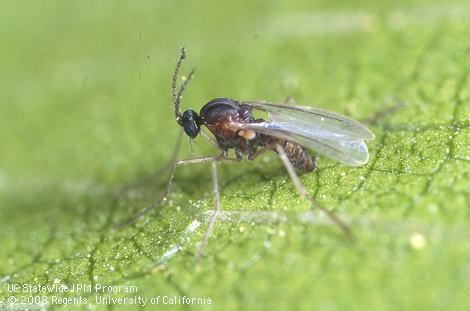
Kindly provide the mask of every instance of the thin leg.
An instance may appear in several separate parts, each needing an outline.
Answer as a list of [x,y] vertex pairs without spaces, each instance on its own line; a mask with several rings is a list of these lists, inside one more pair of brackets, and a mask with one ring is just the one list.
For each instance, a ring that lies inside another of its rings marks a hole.
[[203,137],[207,139],[211,144],[217,148],[218,148],[218,145],[216,141],[210,136],[205,132],[202,130],[201,129],[200,133]]
[[175,162],[175,166],[178,165],[182,165],[193,164],[209,162],[216,161],[214,162],[229,163],[238,162],[240,161],[236,158],[230,158],[222,156],[211,156],[207,157],[204,157],[192,159],[183,160],[179,160]]
[[178,165],[182,165],[202,163],[207,162],[221,162],[225,163],[238,162],[238,159],[222,157],[223,156],[212,156],[208,157],[203,157],[194,159],[184,160],[179,160],[173,163],[171,167],[170,177],[167,184],[166,190],[162,198],[156,200],[150,205],[141,211],[130,219],[118,225],[114,226],[113,230],[116,231],[121,229],[129,225],[134,223],[142,217],[147,213],[152,210],[156,207],[160,205],[165,205],[171,192],[175,170]]
[[119,189],[118,193],[122,195],[131,190],[135,189],[153,182],[163,173],[168,170],[172,168],[175,162],[179,152],[181,144],[183,133],[183,129],[181,129],[178,136],[177,142],[171,157],[171,160],[156,172],[152,174],[137,182],[126,185]]
[[254,160],[263,154],[267,151],[272,151],[272,149],[266,147],[262,147],[264,148],[258,150],[252,155],[247,158],[251,161],[253,161]]
[[213,213],[209,221],[207,229],[204,235],[203,240],[200,245],[196,258],[196,266],[198,266],[202,257],[204,254],[205,247],[206,247],[212,231],[216,220],[220,211],[220,197],[218,181],[217,170],[217,161],[213,160],[211,163],[211,167],[212,183],[213,191],[215,202],[215,208]]
[[348,226],[331,212],[318,203],[307,191],[302,184],[299,178],[296,173],[294,168],[283,149],[280,145],[276,145],[276,149],[296,189],[300,195],[302,197],[311,203],[315,207],[327,215],[330,220],[341,228],[341,229],[350,240],[354,242],[354,236],[352,232]]

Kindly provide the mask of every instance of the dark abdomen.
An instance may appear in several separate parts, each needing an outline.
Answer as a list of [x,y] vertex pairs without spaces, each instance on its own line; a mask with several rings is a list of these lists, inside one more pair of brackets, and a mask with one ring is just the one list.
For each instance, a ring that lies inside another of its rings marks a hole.
[[309,172],[313,171],[315,168],[315,160],[308,153],[306,149],[297,143],[288,140],[284,140],[284,141],[281,145],[285,152],[287,156],[295,168],[302,171]]
[[276,151],[275,145],[280,145],[285,152],[288,158],[295,168],[301,171],[310,172],[314,170],[316,166],[314,157],[310,156],[305,148],[299,144],[295,142],[263,134],[259,134],[257,138],[257,143],[262,146],[269,149]]

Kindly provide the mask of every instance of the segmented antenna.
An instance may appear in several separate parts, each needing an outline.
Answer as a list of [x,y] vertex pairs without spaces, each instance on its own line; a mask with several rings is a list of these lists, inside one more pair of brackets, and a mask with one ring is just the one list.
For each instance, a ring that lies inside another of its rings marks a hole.
[[180,56],[176,64],[176,68],[172,77],[172,97],[175,108],[175,116],[176,120],[180,125],[181,121],[181,114],[180,103],[183,93],[187,87],[189,83],[189,81],[193,78],[195,70],[194,67],[191,71],[188,76],[183,82],[177,93],[177,79],[180,68],[183,62],[186,57],[186,52],[184,47],[181,48]]

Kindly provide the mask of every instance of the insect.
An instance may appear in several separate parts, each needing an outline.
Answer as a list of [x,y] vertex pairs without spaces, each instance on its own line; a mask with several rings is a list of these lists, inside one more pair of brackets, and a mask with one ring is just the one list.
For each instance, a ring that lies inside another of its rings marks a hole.
[[[367,164],[369,157],[366,141],[374,139],[374,134],[363,124],[345,116],[321,109],[261,101],[248,101],[242,102],[228,98],[215,98],[204,105],[199,113],[191,109],[181,112],[180,104],[183,93],[194,75],[194,68],[177,91],[177,79],[180,68],[186,56],[185,50],[183,47],[172,78],[172,95],[176,122],[190,139],[196,138],[201,132],[201,127],[206,127],[213,136],[221,155],[184,160],[176,160],[181,140],[181,133],[172,161],[170,177],[164,197],[140,213],[136,218],[140,217],[145,213],[159,204],[166,203],[171,190],[174,173],[177,166],[182,165],[207,162],[211,163],[212,186],[215,199],[215,207],[197,254],[197,262],[201,258],[220,210],[220,198],[217,173],[217,164],[221,162],[238,162],[244,159],[253,160],[266,151],[272,151],[278,154],[299,194],[317,208],[322,211],[351,238],[352,234],[348,226],[331,212],[318,203],[307,191],[298,177],[297,172],[312,172],[316,166],[316,158],[310,153],[310,149],[319,154],[352,166],[358,166]],[[256,110],[269,114],[267,119],[257,119],[252,115]],[[235,154],[235,158],[228,157],[228,153],[232,148]]]

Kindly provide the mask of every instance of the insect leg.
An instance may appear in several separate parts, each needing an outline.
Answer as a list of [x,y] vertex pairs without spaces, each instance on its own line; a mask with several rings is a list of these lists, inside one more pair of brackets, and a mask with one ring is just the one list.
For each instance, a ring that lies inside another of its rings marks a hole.
[[222,162],[224,163],[239,162],[239,160],[234,158],[229,158],[221,156],[211,156],[207,157],[204,157],[192,159],[175,161],[171,166],[170,177],[167,183],[166,189],[162,198],[156,200],[150,205],[142,210],[130,219],[118,225],[114,226],[113,230],[116,231],[134,223],[141,218],[147,213],[155,208],[160,205],[164,205],[168,202],[168,198],[171,192],[175,171],[177,166],[182,165],[202,163],[209,162]]
[[154,182],[161,174],[172,168],[175,162],[179,152],[181,144],[183,133],[183,129],[181,129],[178,136],[170,161],[161,168],[154,173],[137,182],[132,183],[125,185],[118,190],[118,193],[121,195],[125,194],[125,193],[149,184]]
[[215,202],[215,208],[213,213],[209,221],[208,226],[204,235],[203,240],[200,245],[196,258],[196,266],[198,265],[201,259],[204,254],[205,247],[206,247],[215,223],[217,218],[220,211],[220,197],[218,181],[217,170],[217,161],[213,160],[211,164],[212,185]]
[[346,236],[352,241],[354,241],[354,236],[349,226],[340,219],[330,211],[325,208],[321,205],[310,195],[302,184],[298,176],[297,175],[293,166],[282,147],[278,144],[276,144],[276,149],[290,177],[296,189],[300,195],[302,197],[308,201],[316,208],[323,212],[332,222],[339,226]]
[[218,145],[216,141],[210,136],[208,134],[202,130],[201,129],[200,133],[203,137],[209,141],[214,147],[218,148]]
[[266,147],[262,147],[264,148],[258,150],[254,153],[248,156],[248,158],[251,162],[252,161],[254,160],[263,154],[267,151],[271,151],[272,149]]

